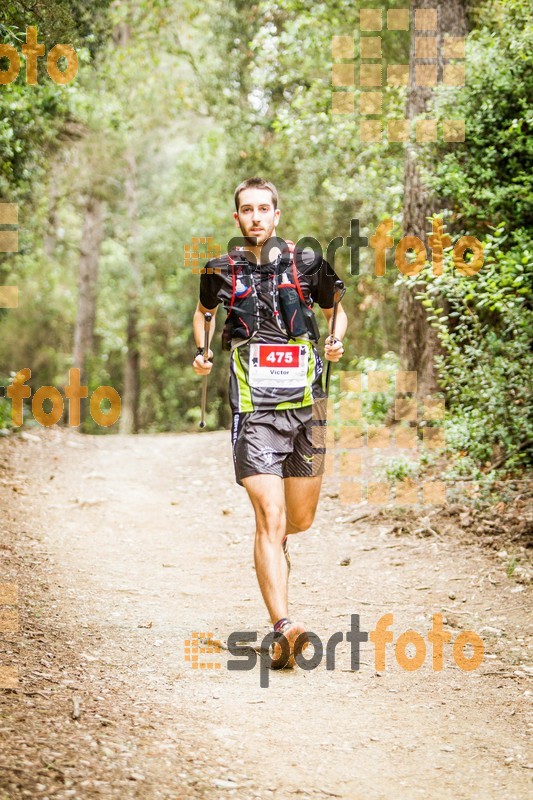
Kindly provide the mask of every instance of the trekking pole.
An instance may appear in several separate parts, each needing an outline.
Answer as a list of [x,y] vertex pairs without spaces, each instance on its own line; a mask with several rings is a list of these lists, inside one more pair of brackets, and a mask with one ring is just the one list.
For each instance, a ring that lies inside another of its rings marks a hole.
[[[213,315],[210,312],[205,313],[204,332],[204,351],[203,355],[204,361],[208,360],[209,346],[209,341],[210,323]],[[207,395],[207,383],[208,375],[204,375],[202,378],[202,388],[201,411],[201,420],[199,425],[202,429],[206,424],[205,419]]]
[[[341,299],[345,291],[344,283],[340,280],[336,280],[334,286],[334,302],[330,337],[334,340],[338,306]],[[329,398],[329,389],[331,373],[331,366],[332,362],[328,360],[326,371],[326,389],[325,387],[326,394]]]

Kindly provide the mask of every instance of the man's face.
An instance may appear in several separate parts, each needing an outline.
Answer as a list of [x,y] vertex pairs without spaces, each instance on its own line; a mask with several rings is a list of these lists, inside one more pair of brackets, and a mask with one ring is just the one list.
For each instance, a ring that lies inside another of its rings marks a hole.
[[275,229],[280,217],[280,210],[274,208],[271,190],[258,188],[248,188],[239,193],[239,211],[234,213],[234,218],[244,237],[257,239],[257,246],[261,246],[271,237],[275,235]]

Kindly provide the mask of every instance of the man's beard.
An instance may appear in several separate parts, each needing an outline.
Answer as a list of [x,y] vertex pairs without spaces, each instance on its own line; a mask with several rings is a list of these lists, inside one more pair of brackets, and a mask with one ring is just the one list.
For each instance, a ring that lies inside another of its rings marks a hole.
[[249,233],[247,234],[243,232],[243,236],[247,243],[251,246],[261,246],[265,244],[273,235],[274,228],[269,231],[262,229],[260,233]]
[[243,234],[243,237],[248,245],[253,246],[257,246],[258,244],[258,234]]

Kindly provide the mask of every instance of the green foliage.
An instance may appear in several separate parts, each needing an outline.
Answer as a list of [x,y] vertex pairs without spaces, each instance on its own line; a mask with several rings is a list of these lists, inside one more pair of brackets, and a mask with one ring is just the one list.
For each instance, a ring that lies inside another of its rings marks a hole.
[[[507,238],[503,224],[485,239],[485,263],[477,274],[469,278],[458,275],[454,270],[450,252],[446,253],[444,275],[435,277],[428,267],[422,272],[427,287],[418,296],[429,311],[429,318],[438,335],[443,350],[436,358],[440,382],[446,393],[447,406],[446,437],[448,451],[469,459],[456,464],[456,474],[468,474],[472,469],[498,462],[510,469],[530,462],[533,427],[529,398],[529,393],[533,375],[533,360],[531,356],[533,250],[530,241],[505,251],[503,245]],[[417,282],[416,276],[406,280],[414,286]]]
[[[353,359],[346,365],[341,362],[337,368],[333,367],[331,375],[330,394],[337,409],[341,400],[351,401],[355,399],[361,401],[361,416],[365,424],[375,426],[383,424],[388,411],[393,401],[395,392],[395,376],[399,366],[398,356],[393,352],[388,352],[378,359],[359,357]],[[380,392],[368,391],[368,374],[372,371],[384,372],[387,376],[387,390]],[[357,392],[345,389],[341,376],[341,371],[349,378],[351,374],[361,373],[361,391]],[[339,429],[341,422],[340,415],[336,414],[333,421],[335,429]]]
[[[16,81],[0,87],[0,198],[14,202],[28,202],[35,198],[32,194],[41,190],[46,177],[46,168],[62,143],[57,139],[66,121],[73,116],[73,99],[76,93],[76,83],[63,86],[53,83],[47,74],[45,56],[38,59],[38,84],[32,87],[26,84],[25,59],[21,56],[21,68]],[[77,48],[81,71],[107,34],[103,23],[105,10],[111,0],[96,0],[90,8],[81,0],[46,0],[30,7],[16,0],[6,0],[0,10],[0,40],[13,46],[19,51],[26,40],[26,29],[31,26],[37,26],[39,44],[44,44],[46,52],[57,43],[69,43]]]
[[510,556],[507,562],[507,567],[506,572],[509,578],[510,577],[514,574],[514,573],[519,562],[517,558],[514,556]]
[[92,47],[94,53],[103,42],[108,34],[105,12],[110,4],[111,0],[92,0],[89,5],[83,0],[41,0],[30,5],[20,0],[4,0],[0,9],[0,36],[15,46],[25,42],[25,32],[27,27],[35,25],[38,29],[38,41],[46,44],[47,48],[59,43],[67,43],[77,47],[81,42]]
[[30,199],[33,191],[44,176],[46,161],[54,147],[60,125],[68,114],[68,96],[64,88],[50,82],[31,87],[32,94],[20,79],[16,82],[1,87],[0,98],[0,198],[14,202]]
[[[313,236],[324,245],[337,236],[349,237],[350,218],[359,218],[362,234],[371,235],[381,217],[401,214],[403,171],[403,147],[397,144],[359,143],[358,115],[332,115],[331,52],[332,36],[358,30],[359,4],[349,6],[337,0],[321,3],[265,0],[252,6],[239,2],[225,3],[225,12],[215,30],[208,34],[208,63],[204,61],[210,107],[214,108],[225,154],[225,175],[220,190],[229,198],[239,180],[258,173],[273,180],[280,192],[282,213],[278,233],[295,241],[304,235]],[[343,303],[350,321],[347,337],[347,350],[375,357],[397,346],[396,292],[390,274],[377,280],[371,274],[372,250],[364,247],[361,253],[361,276],[348,272],[348,254],[346,246],[337,252],[335,268],[348,287]],[[408,34],[383,32],[383,53],[393,63],[404,63],[408,56]],[[388,115],[397,116],[406,103],[402,90],[384,88],[384,106]],[[357,108],[359,96],[358,87],[353,94]]]
[[531,23],[531,7],[528,0],[507,0],[507,2],[486,4],[482,27],[474,30],[468,38],[466,57],[467,80],[464,88],[452,90],[441,87],[435,98],[435,109],[438,116],[466,120],[466,141],[460,144],[441,144],[428,148],[426,161],[427,173],[425,179],[437,196],[450,205],[454,228],[473,234],[484,234],[502,222],[515,242],[521,242],[524,230],[532,223],[533,139],[531,135],[533,83],[533,27]]
[[399,456],[401,457],[390,458],[384,466],[383,469],[383,473],[388,481],[402,481],[407,478],[414,477],[418,472],[418,468],[417,463],[404,456]]
[[[391,351],[383,354],[380,359],[363,358],[357,359],[355,370],[363,372],[362,385],[363,390],[360,396],[362,400],[362,416],[368,425],[379,425],[383,423],[392,403],[394,402],[396,373],[400,366],[397,354]],[[379,392],[369,391],[367,374],[371,371],[384,372],[387,376],[387,390]]]
[[467,40],[466,60],[467,84],[458,90],[440,86],[434,94],[431,116],[466,120],[465,143],[429,145],[423,149],[424,180],[447,209],[442,215],[454,237],[461,234],[476,235],[485,245],[485,264],[474,277],[464,277],[455,272],[450,252],[446,253],[444,275],[435,278],[427,266],[418,277],[406,279],[411,286],[426,284],[419,294],[440,341],[441,351],[436,358],[440,384],[446,393],[446,444],[450,465],[447,476],[479,481],[486,488],[497,475],[530,464],[533,433],[529,396],[533,367],[531,358],[533,245],[530,232],[532,163],[531,114],[530,99],[533,93],[532,32],[529,3],[524,0],[479,3],[472,16],[474,27]]
[[[0,430],[8,430],[12,428],[12,424],[11,405],[10,401],[6,398],[0,396]],[[3,386],[7,384],[7,381],[5,378]]]
[[[22,73],[12,85],[0,87],[0,200],[21,203],[20,254],[0,256],[0,282],[20,284],[21,308],[0,313],[0,368],[4,373],[30,366],[32,391],[44,383],[64,387],[70,366],[77,297],[76,275],[87,196],[105,200],[106,220],[100,259],[95,353],[89,365],[89,390],[108,383],[122,393],[126,335],[126,307],[134,256],[142,272],[140,334],[141,428],[150,431],[195,428],[199,415],[200,381],[191,370],[191,320],[198,296],[198,277],[183,266],[183,249],[193,236],[211,236],[222,248],[235,231],[231,215],[234,186],[243,178],[258,173],[275,180],[282,196],[280,234],[296,240],[306,233],[324,244],[336,236],[348,237],[350,218],[359,217],[362,235],[370,235],[381,217],[401,217],[404,145],[358,142],[358,116],[331,114],[331,36],[357,30],[360,5],[381,6],[380,2],[347,4],[341,1],[261,0],[252,4],[239,0],[149,0],[121,1],[47,0],[31,5],[8,0],[0,8],[0,37],[20,48],[27,25],[36,24],[47,49],[57,42],[71,42],[79,52],[80,70],[74,83],[62,88],[49,80],[40,58],[40,86],[27,87]],[[458,233],[477,234],[487,245],[486,264],[476,278],[429,277],[425,299],[443,340],[439,366],[448,404],[447,438],[454,474],[483,476],[484,463],[510,455],[506,468],[526,462],[527,455],[517,447],[530,436],[525,389],[530,378],[528,348],[531,243],[524,234],[531,183],[528,95],[531,91],[531,32],[525,0],[485,3],[467,43],[467,87],[435,94],[438,115],[467,120],[467,142],[427,147],[427,180],[450,209],[449,225]],[[377,279],[372,274],[372,249],[362,249],[360,276],[348,273],[347,248],[340,249],[335,267],[348,286],[343,303],[350,318],[345,350],[358,354],[345,368],[364,372],[377,368],[391,373],[389,392],[363,393],[363,416],[372,424],[382,424],[394,395],[393,373],[398,366],[396,269]],[[214,340],[215,364],[209,387],[209,426],[227,425],[227,355],[220,352],[218,332]],[[409,35],[383,30],[383,54],[390,63],[407,63]],[[403,117],[405,90],[385,87],[384,112],[389,117]],[[124,191],[130,170],[127,153],[136,164],[138,215],[133,221]],[[339,370],[334,368],[332,386],[338,391]],[[104,433],[88,421],[86,430]]]

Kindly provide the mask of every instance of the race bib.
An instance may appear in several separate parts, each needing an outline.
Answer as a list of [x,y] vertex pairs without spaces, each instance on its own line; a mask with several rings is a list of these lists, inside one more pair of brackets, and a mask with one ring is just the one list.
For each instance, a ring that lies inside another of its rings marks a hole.
[[302,388],[308,385],[307,377],[309,354],[307,346],[298,344],[292,345],[260,344],[253,343],[250,346],[249,375],[249,385],[254,388],[273,387]]

